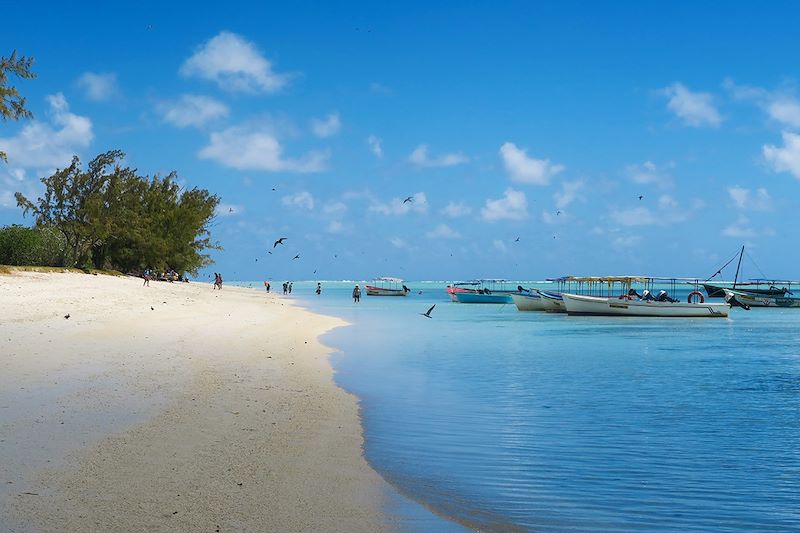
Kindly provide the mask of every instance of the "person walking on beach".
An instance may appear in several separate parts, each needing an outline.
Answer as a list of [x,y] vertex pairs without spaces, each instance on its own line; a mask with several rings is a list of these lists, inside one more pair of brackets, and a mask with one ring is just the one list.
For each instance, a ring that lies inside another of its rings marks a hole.
[[221,290],[222,288],[223,282],[223,278],[221,274],[222,273],[218,274],[218,290]]
[[353,290],[352,295],[354,303],[358,303],[360,302],[361,292],[359,285],[356,285]]
[[321,285],[318,281],[317,286],[315,291],[318,296],[320,295],[322,290],[321,287]]
[[292,293],[292,289],[293,283],[291,282],[289,282],[288,289],[288,293],[290,294]]
[[219,274],[215,272],[214,275],[214,282],[212,288],[212,290],[216,290],[218,285],[219,278]]
[[143,281],[143,286],[148,286],[149,288],[149,283],[151,278],[151,274],[150,269],[145,269],[143,273],[144,283]]
[[266,292],[269,293],[270,291],[270,283],[268,281],[264,281],[264,284]]

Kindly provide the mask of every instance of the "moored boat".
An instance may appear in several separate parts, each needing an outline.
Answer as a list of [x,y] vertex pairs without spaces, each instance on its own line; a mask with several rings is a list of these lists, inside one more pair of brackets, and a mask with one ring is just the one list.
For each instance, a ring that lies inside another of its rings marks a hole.
[[722,285],[704,283],[703,287],[709,297],[725,297],[725,290],[727,289],[739,291],[754,295],[776,297],[783,297],[790,290],[784,287],[776,287],[775,285],[769,284],[767,288],[763,288],[764,284],[755,282],[745,282],[736,284],[731,287],[727,287]]
[[519,311],[543,311],[545,310],[542,296],[535,292],[520,292],[509,295]]
[[480,286],[480,282],[474,281],[469,282],[461,282],[455,283],[446,287],[446,291],[452,302],[456,302],[458,301],[454,294],[461,293],[477,293],[479,289],[475,288]]
[[728,303],[678,302],[631,299],[626,295],[618,297],[606,297],[588,296],[564,293],[562,295],[567,313],[571,315],[596,316],[625,316],[648,317],[708,317],[723,318],[728,316],[730,308]]
[[510,290],[506,288],[508,281],[500,279],[483,279],[474,281],[479,288],[473,292],[458,292],[451,294],[458,303],[481,304],[500,304],[513,303],[511,295],[522,291],[516,290]]
[[747,291],[724,289],[726,303],[733,298],[740,303],[752,307],[771,307],[794,308],[800,308],[800,298],[792,297],[775,296],[754,294]]
[[542,305],[545,311],[562,313],[566,312],[562,294],[559,292],[543,291],[545,290],[537,290],[542,300]]
[[381,277],[373,280],[374,285],[366,284],[365,287],[367,295],[372,296],[407,296],[411,290],[404,285],[404,280],[398,278],[388,277]]

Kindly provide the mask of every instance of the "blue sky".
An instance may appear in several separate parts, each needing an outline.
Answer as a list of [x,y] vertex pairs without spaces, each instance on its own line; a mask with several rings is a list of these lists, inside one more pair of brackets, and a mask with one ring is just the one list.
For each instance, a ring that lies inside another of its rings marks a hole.
[[[246,4],[105,6],[98,8],[41,5],[36,13],[5,7],[11,21],[0,38],[0,55],[16,50],[35,57],[38,80],[19,82],[35,120],[0,124],[0,148],[9,152],[10,164],[0,168],[0,224],[27,222],[13,203],[13,191],[36,195],[39,179],[78,154],[86,161],[106,149],[124,149],[129,163],[148,175],[176,170],[186,185],[206,187],[223,198],[212,234],[224,247],[212,269],[231,279],[336,279],[391,275],[414,279],[454,279],[478,277],[540,278],[570,274],[637,274],[695,276],[710,274],[744,244],[767,277],[797,277],[798,200],[800,189],[800,98],[797,89],[796,3],[651,4],[615,2],[603,5],[510,3],[350,3],[336,6],[297,2],[253,6]],[[277,237],[288,237],[285,247],[266,254]],[[745,276],[760,277],[760,271],[746,262]]]

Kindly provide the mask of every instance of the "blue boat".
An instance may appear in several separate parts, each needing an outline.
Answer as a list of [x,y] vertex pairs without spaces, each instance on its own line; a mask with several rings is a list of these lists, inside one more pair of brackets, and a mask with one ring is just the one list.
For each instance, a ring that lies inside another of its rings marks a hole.
[[508,304],[513,303],[511,295],[520,292],[516,290],[508,290],[506,287],[507,281],[500,279],[482,279],[480,280],[475,280],[479,287],[475,292],[458,292],[451,295],[458,303],[483,304]]

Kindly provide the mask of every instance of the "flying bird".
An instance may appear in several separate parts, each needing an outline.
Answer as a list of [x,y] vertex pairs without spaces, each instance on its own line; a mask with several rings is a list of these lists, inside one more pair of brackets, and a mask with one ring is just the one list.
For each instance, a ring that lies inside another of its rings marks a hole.
[[275,248],[278,244],[282,245],[284,241],[288,239],[288,238],[283,237],[274,242],[273,248]]
[[408,203],[413,203],[414,199],[412,196],[408,196],[410,197],[405,198],[403,202],[403,204]]
[[638,198],[640,201],[643,199],[643,195],[639,195]]
[[229,213],[233,213],[233,208],[229,208]]
[[437,305],[435,304],[429,308],[425,313],[421,313],[419,314],[428,318],[432,318],[431,313],[435,307]]
[[299,254],[295,255],[292,259],[293,260],[299,259],[300,257],[300,255]]
[[258,262],[258,258],[255,258],[255,262]]
[[517,237],[514,242],[518,242],[520,241],[520,237]]
[[269,253],[271,256],[272,252],[273,251],[268,251],[268,255]]
[[561,212],[560,210],[558,211],[557,212],[557,216],[560,216]]
[[66,314],[64,317],[65,319],[69,319],[70,318],[70,314]]

